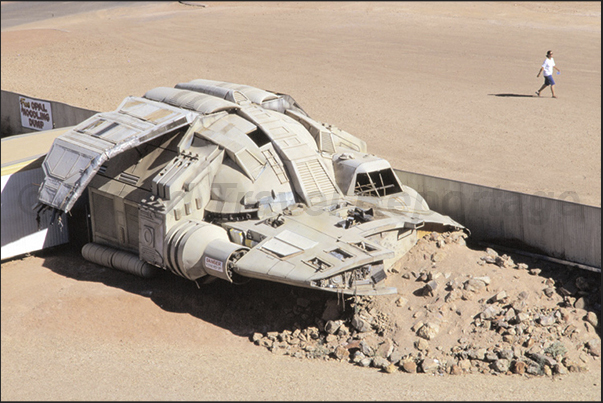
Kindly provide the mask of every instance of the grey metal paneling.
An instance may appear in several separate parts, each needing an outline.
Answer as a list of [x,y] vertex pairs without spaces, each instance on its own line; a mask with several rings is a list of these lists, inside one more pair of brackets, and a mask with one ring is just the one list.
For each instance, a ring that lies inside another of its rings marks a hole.
[[60,215],[60,220],[50,226],[50,216],[46,214],[41,216],[39,228],[36,219],[36,212],[31,208],[37,201],[37,192],[39,184],[44,178],[42,167],[31,169],[24,169],[8,175],[2,176],[1,211],[1,260],[69,242],[67,224],[64,213]]
[[395,170],[402,183],[415,189],[425,198],[431,209],[448,216],[469,228],[472,238],[478,240],[518,240],[552,257],[599,268],[601,267],[601,208],[578,203],[473,184],[399,170]]

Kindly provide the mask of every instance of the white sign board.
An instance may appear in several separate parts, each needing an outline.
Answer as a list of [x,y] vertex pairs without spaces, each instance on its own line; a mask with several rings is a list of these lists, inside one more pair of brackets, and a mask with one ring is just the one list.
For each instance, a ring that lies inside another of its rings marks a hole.
[[49,102],[19,96],[19,106],[21,118],[21,123],[23,128],[28,128],[38,130],[49,130],[53,129],[53,124],[51,107],[51,103]]

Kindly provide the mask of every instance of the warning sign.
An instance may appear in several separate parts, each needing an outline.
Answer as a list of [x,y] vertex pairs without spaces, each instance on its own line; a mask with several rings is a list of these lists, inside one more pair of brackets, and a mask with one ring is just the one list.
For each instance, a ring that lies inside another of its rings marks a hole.
[[42,101],[19,96],[19,104],[22,128],[28,128],[38,130],[48,130],[53,129],[53,124],[51,106],[51,102]]
[[220,272],[223,272],[223,265],[222,261],[205,256],[205,267],[212,270]]

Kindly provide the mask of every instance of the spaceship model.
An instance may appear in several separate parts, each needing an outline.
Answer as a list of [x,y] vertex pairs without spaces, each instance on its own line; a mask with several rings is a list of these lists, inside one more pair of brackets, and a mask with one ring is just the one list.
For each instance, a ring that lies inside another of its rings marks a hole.
[[384,286],[388,268],[415,245],[420,231],[464,229],[461,224],[432,210],[416,191],[401,183],[388,161],[369,153],[365,142],[338,127],[313,120],[290,96],[245,85],[200,79],[174,86],[154,88],[141,97],[128,96],[115,111],[95,114],[56,139],[43,162],[45,178],[39,189],[37,214],[68,212],[87,189],[91,242],[82,247],[82,256],[93,262],[149,278],[162,268],[192,281],[206,283],[218,278],[237,284],[253,278],[344,294],[373,295],[396,293],[396,288]]

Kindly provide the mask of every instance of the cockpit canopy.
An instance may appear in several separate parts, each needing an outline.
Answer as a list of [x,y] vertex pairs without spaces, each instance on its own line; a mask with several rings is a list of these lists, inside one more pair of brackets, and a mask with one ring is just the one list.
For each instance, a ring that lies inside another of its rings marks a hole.
[[388,161],[370,154],[346,152],[333,155],[334,171],[337,183],[344,194],[348,196],[365,196],[382,197],[402,192],[402,187]]

